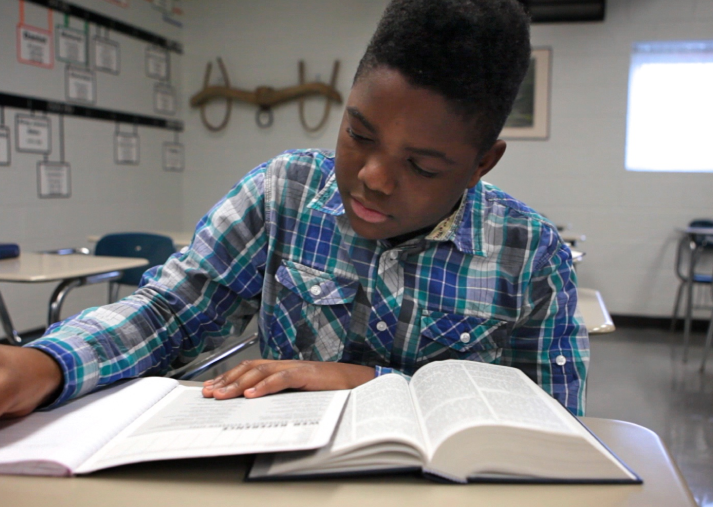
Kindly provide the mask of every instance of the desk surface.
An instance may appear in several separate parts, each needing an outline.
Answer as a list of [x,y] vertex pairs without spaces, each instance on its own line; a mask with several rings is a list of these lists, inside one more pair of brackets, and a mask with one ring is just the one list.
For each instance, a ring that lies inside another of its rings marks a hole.
[[168,506],[183,507],[239,505],[280,507],[375,506],[460,506],[493,505],[502,506],[593,507],[622,506],[663,507],[696,506],[695,502],[678,470],[658,436],[646,428],[626,422],[589,418],[583,418],[587,425],[616,453],[644,479],[644,485],[453,485],[435,484],[419,477],[401,476],[279,482],[275,483],[246,483],[242,481],[249,461],[247,457],[230,457],[184,460],[138,464],[98,472],[89,476],[74,478],[49,478],[0,476],[0,496],[3,505],[18,507],[38,507],[48,505],[55,507],[144,507]]
[[24,252],[17,258],[0,260],[0,282],[22,282],[27,283],[57,281],[128,269],[147,265],[149,261],[139,258],[133,258],[98,256],[78,254],[62,255]]

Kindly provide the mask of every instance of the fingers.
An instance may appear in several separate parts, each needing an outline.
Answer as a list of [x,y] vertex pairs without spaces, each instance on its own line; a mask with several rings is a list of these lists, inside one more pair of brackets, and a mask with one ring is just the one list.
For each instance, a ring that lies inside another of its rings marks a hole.
[[[247,360],[242,362],[236,367],[210,381],[204,383],[203,393],[204,397],[212,397],[218,399],[228,399],[244,395],[246,390],[254,387],[259,383],[270,377],[283,371],[299,367],[302,362],[296,361]],[[293,387],[285,385],[281,390]],[[250,397],[255,397],[251,391]]]
[[332,362],[295,361],[287,360],[254,360],[244,362],[222,375],[204,383],[203,396],[218,399],[227,399],[243,396],[247,398],[255,398],[289,389],[312,390],[324,390],[349,389],[365,383],[374,378],[374,368],[366,366]]

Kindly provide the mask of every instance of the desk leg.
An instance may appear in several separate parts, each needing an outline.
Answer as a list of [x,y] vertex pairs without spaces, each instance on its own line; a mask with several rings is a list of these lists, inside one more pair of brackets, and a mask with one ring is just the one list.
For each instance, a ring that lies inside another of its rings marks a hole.
[[57,286],[50,299],[48,315],[48,327],[60,320],[60,314],[62,305],[69,292],[73,289],[81,286],[104,282],[109,282],[117,279],[121,277],[123,273],[121,270],[96,275],[65,280]]
[[19,345],[22,343],[22,339],[14,328],[5,304],[0,292],[0,320],[7,339],[10,344],[15,345]]

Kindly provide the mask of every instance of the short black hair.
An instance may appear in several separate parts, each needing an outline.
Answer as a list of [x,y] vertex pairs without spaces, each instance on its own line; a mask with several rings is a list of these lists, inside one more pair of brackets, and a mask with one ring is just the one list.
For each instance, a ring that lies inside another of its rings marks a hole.
[[522,6],[515,0],[392,0],[386,8],[355,74],[354,83],[371,70],[384,66],[400,72],[411,85],[431,90],[443,96],[465,120],[476,120],[478,149],[488,150],[496,140],[510,112],[531,57],[529,19]]

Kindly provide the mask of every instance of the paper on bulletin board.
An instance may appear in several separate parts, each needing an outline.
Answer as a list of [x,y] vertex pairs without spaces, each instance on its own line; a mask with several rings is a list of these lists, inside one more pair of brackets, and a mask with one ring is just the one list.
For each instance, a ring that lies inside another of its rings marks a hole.
[[8,127],[4,126],[0,126],[0,166],[9,166],[11,162],[10,139],[10,131]]
[[164,114],[173,115],[176,113],[176,100],[174,88],[167,84],[163,83],[157,83],[154,87],[154,106],[155,112]]
[[125,165],[139,165],[140,143],[138,134],[118,132],[115,135],[115,163]]
[[161,80],[167,80],[169,76],[169,59],[168,52],[160,47],[150,46],[146,48],[145,59],[145,68],[147,76],[153,78]]
[[120,48],[118,43],[109,39],[97,36],[93,38],[94,54],[94,66],[96,70],[106,72],[117,75],[120,73]]
[[17,28],[17,58],[20,63],[29,64],[52,69],[54,62],[52,32],[47,30],[28,25],[20,24]]
[[169,142],[163,143],[163,161],[164,171],[182,172],[184,169],[184,147],[181,143]]
[[85,32],[65,26],[58,25],[55,30],[57,42],[56,43],[57,59],[69,63],[73,63],[82,65],[86,65],[88,60],[87,55],[87,37]]
[[16,128],[16,143],[17,151],[22,152],[45,154],[51,153],[51,122],[49,118],[45,117],[18,114],[15,116]]
[[66,79],[66,95],[68,101],[72,101],[93,104],[96,100],[96,84],[94,72],[92,70],[85,68],[68,66],[65,71]]
[[37,163],[38,181],[38,194],[40,198],[69,198],[71,195],[71,188],[70,167],[69,163],[63,162],[58,162],[42,161]]

